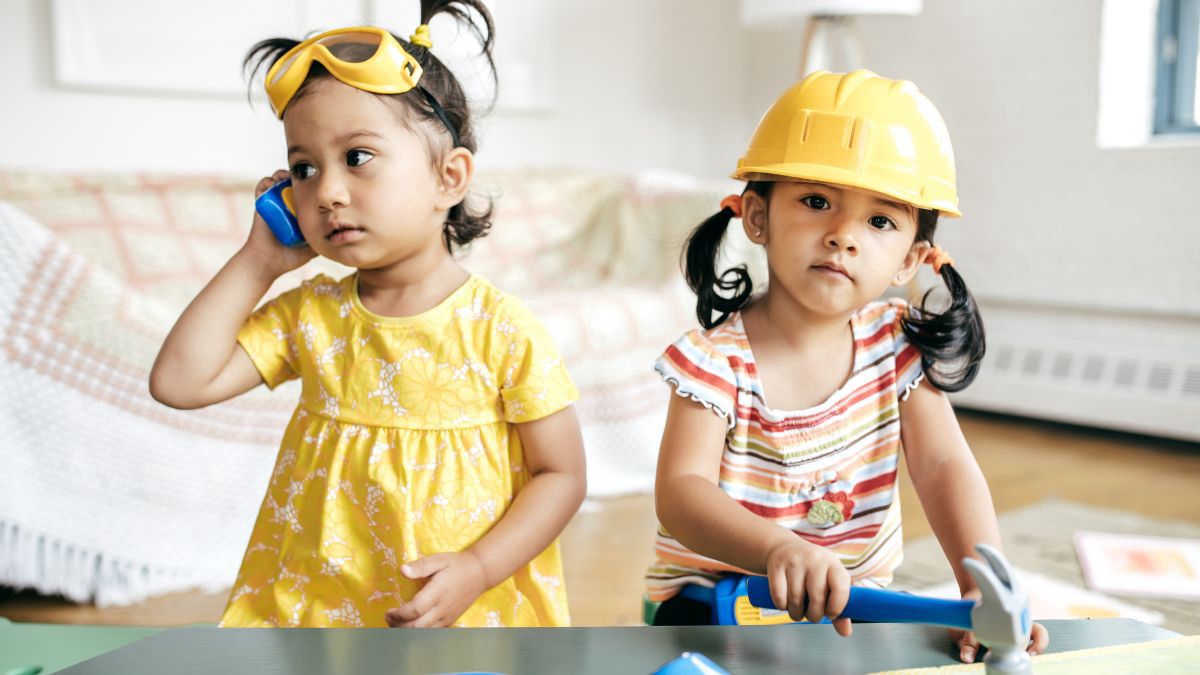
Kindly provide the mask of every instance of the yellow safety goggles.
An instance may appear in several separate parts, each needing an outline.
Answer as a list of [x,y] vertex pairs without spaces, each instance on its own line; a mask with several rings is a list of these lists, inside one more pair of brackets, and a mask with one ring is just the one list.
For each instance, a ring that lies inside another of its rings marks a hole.
[[333,77],[357,89],[380,94],[402,94],[415,88],[422,74],[422,65],[387,31],[377,27],[362,26],[331,30],[302,41],[282,56],[268,71],[265,81],[265,89],[273,109],[280,119],[285,109],[305,80],[314,61],[323,65]]

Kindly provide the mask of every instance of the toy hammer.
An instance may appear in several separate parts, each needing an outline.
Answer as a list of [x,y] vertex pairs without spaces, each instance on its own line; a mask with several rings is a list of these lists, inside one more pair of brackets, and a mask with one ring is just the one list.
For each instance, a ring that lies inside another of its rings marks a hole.
[[[1026,650],[1031,631],[1028,596],[1013,573],[1011,566],[997,550],[985,544],[977,544],[976,549],[984,561],[964,557],[963,563],[983,594],[981,600],[952,600],[917,596],[901,592],[852,586],[847,604],[840,617],[859,621],[932,624],[971,630],[988,651],[984,659],[987,674],[1013,675],[1032,673],[1031,660]],[[752,605],[762,608],[775,608],[766,577],[748,577],[746,587],[748,599]]]

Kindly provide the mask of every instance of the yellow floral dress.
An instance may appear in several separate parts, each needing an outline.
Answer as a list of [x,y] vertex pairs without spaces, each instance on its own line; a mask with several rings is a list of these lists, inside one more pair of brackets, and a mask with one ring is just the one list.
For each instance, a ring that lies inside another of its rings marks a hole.
[[[474,275],[436,307],[412,317],[382,317],[367,310],[358,298],[356,274],[339,281],[320,275],[264,305],[249,318],[237,337],[270,388],[297,376],[303,381],[300,400],[286,433],[221,626],[386,626],[385,612],[412,598],[423,582],[406,579],[398,569],[403,563],[436,553],[463,551],[483,536],[502,516],[527,479],[517,424],[542,418],[566,407],[579,396],[545,329],[519,301]],[[557,540],[514,575],[482,595],[456,623],[460,626],[566,626],[569,619]]]

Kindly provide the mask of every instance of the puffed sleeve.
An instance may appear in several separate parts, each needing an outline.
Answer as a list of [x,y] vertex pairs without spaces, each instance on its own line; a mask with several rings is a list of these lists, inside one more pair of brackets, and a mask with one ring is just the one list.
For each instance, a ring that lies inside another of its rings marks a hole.
[[909,305],[905,300],[898,298],[891,298],[888,305],[893,315],[891,323],[895,361],[895,378],[897,394],[900,400],[905,400],[913,389],[917,388],[924,376],[921,353],[909,340],[903,329],[903,324],[910,310]]
[[260,307],[248,318],[239,331],[237,341],[249,356],[268,387],[272,389],[284,382],[299,377],[299,356],[296,342],[298,331],[298,318],[303,288],[298,287],[280,295]]
[[503,352],[500,358],[499,377],[504,419],[511,423],[529,422],[546,417],[565,408],[579,398],[578,392],[552,339],[541,322],[521,302],[511,299],[505,305],[496,329],[502,333]]
[[737,388],[735,375],[725,354],[718,350],[704,333],[697,329],[688,332],[669,346],[655,363],[655,369],[664,380],[673,387],[676,394],[694,400],[726,419],[729,428],[733,428],[735,421]]

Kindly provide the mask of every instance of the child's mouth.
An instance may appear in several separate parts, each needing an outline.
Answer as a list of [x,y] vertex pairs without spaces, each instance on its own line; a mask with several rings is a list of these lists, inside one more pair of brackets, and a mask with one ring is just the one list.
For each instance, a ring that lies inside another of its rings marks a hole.
[[814,265],[813,268],[820,272],[836,277],[844,278],[848,280],[852,279],[846,270],[837,265],[830,264]]
[[364,230],[361,228],[350,226],[343,226],[339,225],[334,227],[326,236],[326,240],[336,243],[341,243],[354,240],[359,237]]

